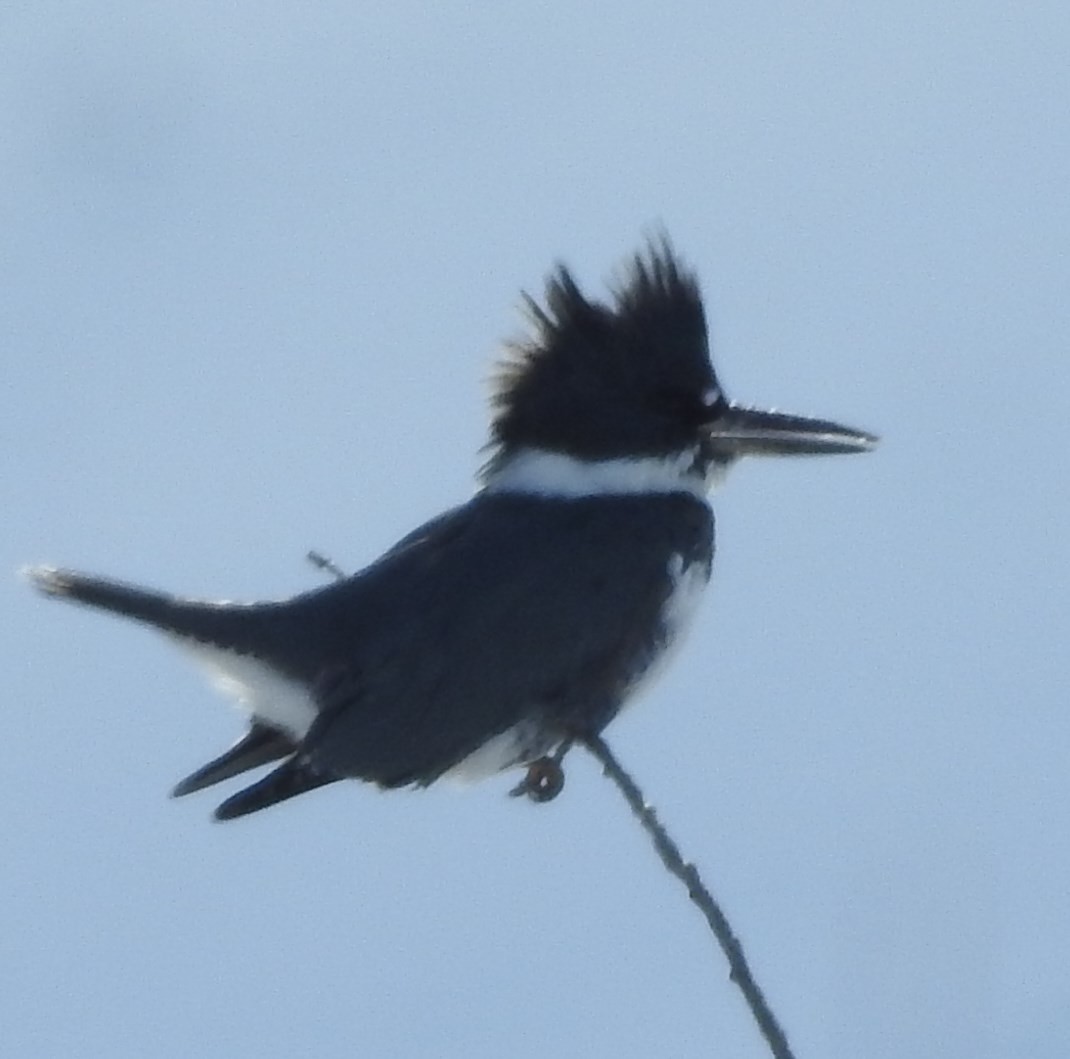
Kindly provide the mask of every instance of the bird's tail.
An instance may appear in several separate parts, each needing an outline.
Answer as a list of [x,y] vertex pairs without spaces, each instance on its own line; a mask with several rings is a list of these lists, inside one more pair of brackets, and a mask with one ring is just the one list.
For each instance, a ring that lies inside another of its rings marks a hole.
[[37,589],[49,597],[68,600],[140,621],[181,639],[216,647],[242,655],[275,659],[277,668],[285,669],[284,660],[291,657],[290,646],[301,635],[302,615],[287,602],[240,603],[191,599],[91,575],[48,567],[32,567],[23,572]]
[[167,594],[96,576],[44,566],[36,566],[24,571],[31,583],[46,596],[69,600],[108,611],[164,628],[172,628],[176,600]]

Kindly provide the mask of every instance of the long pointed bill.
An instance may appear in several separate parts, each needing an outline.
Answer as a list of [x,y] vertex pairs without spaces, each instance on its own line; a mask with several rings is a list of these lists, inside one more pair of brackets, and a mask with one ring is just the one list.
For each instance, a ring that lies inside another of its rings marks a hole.
[[875,435],[825,420],[729,405],[709,427],[709,435],[717,450],[729,457],[841,454],[870,451],[879,441]]

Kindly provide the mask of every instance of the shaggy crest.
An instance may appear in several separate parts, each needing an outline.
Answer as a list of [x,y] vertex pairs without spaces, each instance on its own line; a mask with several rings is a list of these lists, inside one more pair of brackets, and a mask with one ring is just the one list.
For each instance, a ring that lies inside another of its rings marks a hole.
[[653,241],[630,261],[620,281],[611,288],[612,302],[607,304],[586,298],[569,270],[562,265],[548,278],[543,305],[524,295],[531,331],[527,338],[510,344],[494,381],[490,470],[519,448],[536,447],[558,452],[567,444],[573,454],[596,459],[620,454],[623,441],[636,451],[658,455],[677,450],[691,441],[696,424],[708,416],[710,393],[718,388],[709,357],[705,316],[697,280],[681,264],[667,239]]

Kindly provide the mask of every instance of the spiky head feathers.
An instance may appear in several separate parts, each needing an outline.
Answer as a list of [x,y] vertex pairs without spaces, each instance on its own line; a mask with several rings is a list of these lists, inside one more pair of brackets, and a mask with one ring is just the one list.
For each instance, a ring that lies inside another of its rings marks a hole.
[[495,462],[524,447],[535,447],[588,459],[673,453],[692,443],[720,393],[709,357],[705,316],[697,281],[681,265],[668,243],[663,241],[636,255],[613,290],[611,305],[587,299],[566,267],[559,267],[547,282],[544,305],[526,298],[531,330],[529,337],[512,345],[496,379],[491,443]]

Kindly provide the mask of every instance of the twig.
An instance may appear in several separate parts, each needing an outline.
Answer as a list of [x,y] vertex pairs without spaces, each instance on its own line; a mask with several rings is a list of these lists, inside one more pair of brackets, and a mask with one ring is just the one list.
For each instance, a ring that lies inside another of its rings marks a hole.
[[306,559],[315,567],[332,575],[339,580],[344,580],[347,576],[343,570],[328,557],[315,550],[310,550],[306,555]]
[[656,850],[665,867],[687,887],[689,897],[700,909],[729,963],[731,980],[739,987],[757,1024],[775,1059],[795,1059],[785,1035],[765,999],[749,968],[741,944],[734,934],[725,915],[703,882],[695,866],[684,861],[678,847],[658,819],[654,808],[647,803],[641,791],[631,776],[620,764],[604,740],[597,735],[584,739],[586,746],[627,801],[634,815],[652,840]]

